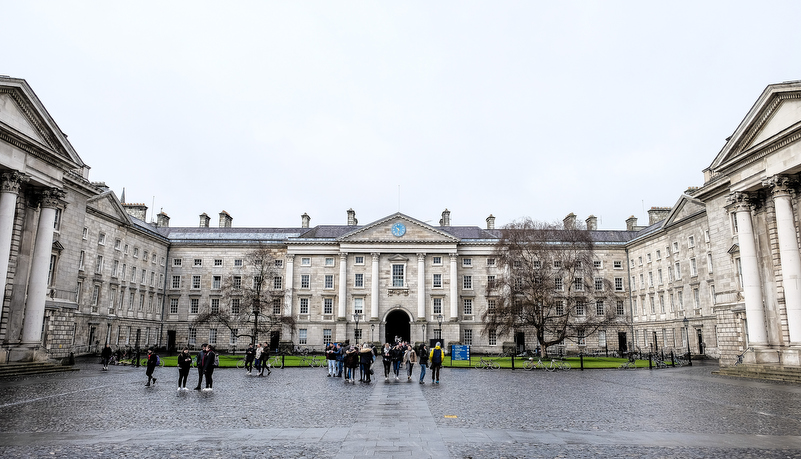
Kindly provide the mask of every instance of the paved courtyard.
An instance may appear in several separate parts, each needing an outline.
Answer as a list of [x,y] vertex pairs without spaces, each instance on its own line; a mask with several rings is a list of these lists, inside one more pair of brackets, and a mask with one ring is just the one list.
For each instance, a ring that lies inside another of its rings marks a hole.
[[[713,365],[660,370],[605,370],[557,372],[500,370],[491,371],[444,369],[440,385],[389,381],[385,383],[381,375],[373,384],[346,385],[340,378],[328,378],[322,369],[276,369],[268,378],[247,377],[242,370],[216,370],[214,392],[176,391],[177,369],[157,369],[158,384],[145,388],[144,368],[114,367],[103,373],[94,360],[79,363],[81,372],[0,381],[0,457],[299,457],[332,458],[371,457],[502,458],[532,457],[775,458],[801,457],[801,386],[712,376]],[[194,369],[188,387],[197,383]]]

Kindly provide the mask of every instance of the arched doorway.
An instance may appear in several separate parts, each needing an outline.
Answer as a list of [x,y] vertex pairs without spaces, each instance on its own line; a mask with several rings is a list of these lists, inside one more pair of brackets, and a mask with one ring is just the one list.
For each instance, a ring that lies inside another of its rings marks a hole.
[[389,313],[386,318],[385,335],[384,342],[394,343],[396,335],[398,337],[403,341],[410,341],[410,317],[402,310],[398,309]]

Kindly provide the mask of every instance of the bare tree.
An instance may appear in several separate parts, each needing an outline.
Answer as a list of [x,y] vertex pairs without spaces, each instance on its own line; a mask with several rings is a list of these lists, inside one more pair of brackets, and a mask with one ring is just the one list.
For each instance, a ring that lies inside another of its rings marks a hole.
[[579,343],[602,327],[620,324],[616,318],[614,289],[610,281],[598,278],[592,234],[578,223],[569,225],[537,222],[527,218],[504,226],[495,249],[496,261],[503,271],[488,286],[487,296],[495,301],[495,308],[486,310],[482,316],[484,324],[483,335],[493,329],[498,336],[509,335],[521,329],[533,329],[545,356],[549,347],[569,340]]
[[193,326],[219,324],[227,328],[238,337],[247,337],[253,345],[259,341],[259,336],[269,336],[271,332],[280,331],[286,326],[294,327],[294,318],[283,315],[282,301],[284,296],[283,281],[283,260],[278,259],[274,250],[260,244],[257,248],[247,253],[244,259],[244,266],[241,273],[233,273],[222,280],[217,301],[212,300],[200,310],[193,322]]

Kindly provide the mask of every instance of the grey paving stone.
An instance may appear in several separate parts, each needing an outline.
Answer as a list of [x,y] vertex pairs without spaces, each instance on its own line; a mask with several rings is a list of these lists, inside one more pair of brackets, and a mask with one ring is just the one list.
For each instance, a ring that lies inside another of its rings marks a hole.
[[364,457],[507,458],[545,457],[748,458],[801,457],[801,386],[711,376],[710,366],[663,370],[557,372],[444,370],[441,385],[397,383],[393,381],[351,385],[325,376],[325,370],[283,369],[265,378],[249,378],[236,371],[217,370],[214,392],[177,392],[169,380],[177,376],[169,369],[160,369],[156,387],[144,388],[144,369],[117,367],[101,373],[96,365],[84,363],[77,373],[0,381],[0,457],[214,457],[360,458]]

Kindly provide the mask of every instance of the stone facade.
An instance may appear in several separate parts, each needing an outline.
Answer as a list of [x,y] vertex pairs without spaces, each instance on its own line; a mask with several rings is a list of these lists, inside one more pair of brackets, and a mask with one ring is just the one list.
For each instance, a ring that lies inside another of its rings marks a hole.
[[[348,209],[341,225],[310,225],[311,217],[303,213],[298,228],[236,228],[229,213],[221,210],[217,228],[204,212],[197,227],[169,227],[169,217],[162,212],[153,224],[146,221],[148,206],[121,201],[104,183],[90,183],[85,165],[24,80],[0,76],[0,278],[5,279],[0,320],[0,337],[10,360],[56,356],[88,352],[107,342],[115,346],[179,346],[213,342],[223,349],[244,349],[248,341],[234,338],[224,326],[192,325],[199,312],[227,300],[220,287],[232,281],[252,282],[253,271],[246,256],[257,247],[269,247],[278,263],[272,286],[278,299],[272,306],[275,313],[294,318],[294,322],[264,340],[320,349],[329,341],[362,340],[378,342],[401,337],[416,342],[434,340],[471,344],[476,352],[498,352],[507,342],[528,350],[538,346],[532,330],[520,330],[512,336],[496,336],[484,331],[481,316],[494,299],[485,292],[492,277],[500,274],[492,252],[500,234],[491,215],[484,226],[454,226],[448,209],[436,227],[399,213],[360,226],[353,209]],[[597,305],[615,310],[618,324],[587,337],[583,344],[564,342],[565,350],[673,350],[719,358],[724,366],[751,347],[750,361],[801,366],[801,259],[798,248],[799,207],[798,194],[801,163],[801,82],[769,86],[704,174],[704,187],[685,190],[674,206],[651,208],[648,226],[639,226],[632,216],[622,230],[598,230],[595,216],[585,218],[595,241],[599,285],[613,286],[615,303]],[[565,225],[576,225],[577,215],[567,215]]]

